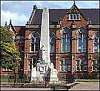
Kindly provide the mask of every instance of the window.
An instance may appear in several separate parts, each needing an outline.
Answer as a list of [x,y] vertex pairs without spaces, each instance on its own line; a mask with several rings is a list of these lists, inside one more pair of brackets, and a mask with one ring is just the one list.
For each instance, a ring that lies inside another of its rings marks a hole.
[[65,28],[62,36],[61,39],[61,46],[62,52],[70,52],[71,42],[71,33],[67,27],[66,30]]
[[87,62],[85,58],[77,60],[77,71],[87,71]]
[[93,51],[95,52],[99,52],[99,33],[96,33],[93,40]]
[[77,60],[77,71],[81,71],[81,60]]
[[93,66],[92,64],[93,68],[93,71],[98,71],[99,69],[99,61],[97,60],[93,60]]
[[40,38],[38,37],[36,38],[35,47],[35,51],[39,51],[40,45]]
[[34,51],[35,49],[35,38],[36,37],[32,36],[31,41],[31,51]]
[[87,71],[87,61],[83,59],[81,63],[81,67],[82,71]]
[[50,50],[51,54],[53,52],[55,52],[55,35],[52,31],[50,34]]
[[80,20],[80,14],[69,14],[69,20]]
[[23,43],[24,43],[24,36],[22,35],[16,35],[16,39],[20,44]]
[[68,71],[66,72],[71,71],[71,60],[63,58],[63,60],[61,62],[61,71]]
[[20,36],[20,41],[19,39],[20,43],[24,43],[24,37],[22,36]]
[[[77,45],[78,52],[82,53],[80,52],[86,52],[86,34],[84,29],[80,29],[80,31],[78,31],[78,36],[77,43],[78,47]],[[83,30],[83,31],[82,32],[82,30]]]
[[[55,55],[50,55],[50,59],[51,63],[54,63],[55,64]],[[55,67],[55,65],[53,66]]]
[[40,45],[40,35],[37,33],[32,33],[31,40],[31,51],[39,51]]

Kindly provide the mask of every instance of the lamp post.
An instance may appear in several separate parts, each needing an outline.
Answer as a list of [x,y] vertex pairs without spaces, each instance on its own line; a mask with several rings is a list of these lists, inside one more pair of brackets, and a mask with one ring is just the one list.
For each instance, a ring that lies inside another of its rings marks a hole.
[[15,87],[15,83],[17,82],[17,80],[18,68],[17,63],[18,65],[18,61],[17,61],[15,56],[14,55],[13,61],[15,62],[14,71],[14,85]]
[[16,71],[15,73],[16,65],[16,61],[14,56],[13,58],[13,62],[15,63],[14,70],[14,85],[15,87],[16,79]]
[[21,80],[19,81],[22,82],[23,76],[23,70],[21,66],[22,66],[22,61],[20,57],[19,60],[19,65],[17,62],[18,66],[18,69],[19,67],[18,72],[18,76],[20,77],[17,77]]

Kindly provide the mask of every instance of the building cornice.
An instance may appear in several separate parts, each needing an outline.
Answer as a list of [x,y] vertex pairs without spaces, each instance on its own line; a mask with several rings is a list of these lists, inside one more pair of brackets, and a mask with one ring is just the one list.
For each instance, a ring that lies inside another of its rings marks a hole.
[[87,27],[92,28],[100,28],[100,25],[95,25],[91,24]]
[[[41,25],[36,24],[38,25],[27,25],[27,23],[25,27],[30,29],[34,28],[35,29],[40,29],[41,27]],[[50,25],[48,26],[52,29],[53,28],[59,29],[60,27],[60,25]]]
[[[36,29],[40,29],[41,27],[42,26],[38,24],[36,25],[32,25],[26,24],[26,26],[25,27],[29,29],[33,29],[32,28]],[[54,29],[54,28],[58,29],[62,27],[59,25],[49,25],[50,29]],[[95,25],[91,24],[87,27],[92,28],[100,28],[100,25]]]

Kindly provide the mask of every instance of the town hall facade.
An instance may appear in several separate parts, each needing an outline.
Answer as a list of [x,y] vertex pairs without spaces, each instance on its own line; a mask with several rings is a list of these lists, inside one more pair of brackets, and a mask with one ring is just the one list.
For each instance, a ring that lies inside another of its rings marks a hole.
[[[74,3],[72,7],[69,9],[49,9],[49,21],[50,41],[50,59],[52,63],[53,61],[54,66],[57,70],[58,74],[57,74],[59,79],[61,79],[66,75],[74,74],[77,78],[87,78],[91,77],[95,74],[99,73],[99,60],[100,56],[99,55],[100,51],[99,46],[99,30],[100,26],[99,21],[99,9],[79,9]],[[11,22],[9,25],[11,29],[12,29],[15,34],[15,39],[16,45],[19,50],[21,54],[21,60],[19,70],[19,74],[22,73],[27,76],[30,77],[32,64],[33,65],[36,66],[37,61],[39,57],[40,44],[41,28],[42,12],[43,10],[42,9],[38,9],[35,4],[35,6],[33,8],[32,13],[28,21],[25,26],[13,26]]]

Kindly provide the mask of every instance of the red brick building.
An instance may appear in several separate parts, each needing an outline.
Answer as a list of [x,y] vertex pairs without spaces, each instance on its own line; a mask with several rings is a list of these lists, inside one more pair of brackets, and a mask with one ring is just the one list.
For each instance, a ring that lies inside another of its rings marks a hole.
[[[72,74],[76,74],[77,77],[80,78],[91,76],[94,74],[92,73],[98,73],[99,71],[99,41],[99,30],[100,26],[99,19],[99,9],[79,9],[74,3],[73,6],[69,9],[49,9],[49,13],[50,33],[50,47],[51,49],[50,58],[58,72],[58,77],[60,78],[64,76],[64,74],[68,74],[68,73]],[[10,23],[11,29],[16,32],[15,33],[16,37],[15,38],[17,47],[18,47],[22,55],[22,60],[20,64],[21,64],[19,69],[22,69],[21,73],[22,72],[28,76],[30,77],[31,67],[32,60],[34,64],[34,67],[38,58],[38,53],[40,46],[40,35],[41,27],[42,13],[42,9],[39,9],[35,6],[34,6],[29,20],[25,26],[13,26]]]

